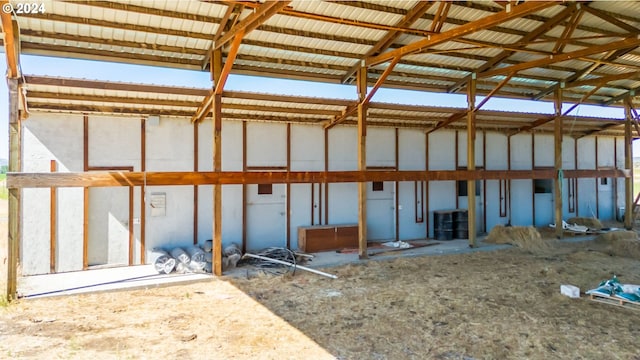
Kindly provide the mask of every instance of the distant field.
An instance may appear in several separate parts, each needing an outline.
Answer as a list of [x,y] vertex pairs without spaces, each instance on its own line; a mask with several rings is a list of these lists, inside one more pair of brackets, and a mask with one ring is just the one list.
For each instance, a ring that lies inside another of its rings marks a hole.
[[0,199],[7,200],[8,198],[8,189],[6,188],[6,184],[5,182],[6,178],[6,174],[0,174]]

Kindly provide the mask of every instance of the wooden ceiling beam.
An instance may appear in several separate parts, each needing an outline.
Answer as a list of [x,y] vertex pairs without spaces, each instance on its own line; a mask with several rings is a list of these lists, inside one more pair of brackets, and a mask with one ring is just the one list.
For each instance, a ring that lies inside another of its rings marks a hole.
[[131,83],[111,82],[107,82],[95,80],[75,79],[42,76],[24,75],[27,84],[77,88],[93,89],[119,91],[146,92],[150,93],[173,94],[177,94],[195,96],[203,96],[209,92],[204,89],[189,88],[183,87],[174,87],[155,85],[135,84]]
[[600,10],[590,7],[589,4],[584,4],[583,9],[591,14],[604,20],[618,27],[631,34],[636,34],[634,35],[640,34],[640,29],[637,28],[629,24],[622,21],[617,18],[606,13]]
[[635,71],[626,73],[603,76],[595,78],[584,80],[573,81],[565,84],[565,89],[576,87],[585,86],[603,86],[612,81],[629,79],[630,80],[640,77],[640,72]]
[[512,73],[536,67],[543,67],[547,65],[573,59],[577,57],[582,57],[600,53],[612,50],[623,49],[640,46],[640,39],[636,38],[627,38],[627,39],[606,44],[595,46],[588,48],[567,53],[560,54],[514,65],[497,69],[486,71],[478,74],[479,77],[488,77]]
[[[529,42],[534,40],[540,37],[555,27],[571,15],[576,12],[576,5],[574,4],[567,7],[562,11],[542,24],[532,31],[526,34],[516,43],[511,45],[519,48],[523,48],[527,46]],[[506,50],[488,60],[488,61],[475,71],[478,72],[483,72],[494,68],[499,64],[504,62],[509,57],[516,52],[513,50]],[[449,88],[448,93],[456,92],[468,82],[470,75],[468,75]]]
[[[490,99],[493,96],[503,87],[509,82],[513,75],[513,73],[501,81],[478,105],[474,107],[473,112],[475,113],[479,111]],[[431,133],[448,125],[463,118],[467,115],[468,111],[463,111],[452,115],[447,119],[438,123],[435,127],[427,131],[427,134]]]
[[[402,27],[410,26],[422,16],[433,5],[433,1],[420,1],[395,25]],[[369,50],[364,55],[362,60],[386,50],[392,46],[394,42],[401,34],[400,32],[393,30],[395,31],[390,31]],[[342,83],[348,82],[356,72],[361,62],[359,61],[348,70],[342,79]]]
[[577,11],[573,12],[570,19],[568,24],[566,24],[564,29],[560,37],[557,41],[552,51],[553,55],[554,54],[562,53],[568,41],[572,36],[582,17],[584,13],[582,10],[582,6],[578,7],[576,4]]
[[445,23],[446,19],[452,3],[448,1],[441,1],[438,9],[432,22],[431,26],[430,31],[436,33],[440,33],[442,28]]
[[629,96],[634,97],[638,94],[640,94],[640,86],[635,88],[634,88],[627,91],[606,101],[601,104],[604,105],[610,105],[614,103],[624,99]]
[[553,2],[528,2],[514,7],[508,12],[505,10],[495,14],[490,15],[481,19],[459,26],[451,30],[438,34],[431,35],[427,38],[377,56],[366,59],[366,66],[368,67],[389,61],[396,57],[400,58],[406,55],[419,52],[424,49],[485,29],[489,28],[510,20],[538,11],[557,4]]
[[[397,24],[393,26],[350,19],[345,18],[312,13],[296,10],[289,8],[284,8],[281,12],[281,14],[299,18],[328,22],[335,24],[355,26],[371,29],[393,32],[407,33],[420,36],[431,34],[431,32],[419,29],[415,29],[407,27],[408,25]],[[227,1],[233,3],[242,4],[248,7],[255,8],[260,4],[252,1]]]
[[[244,7],[241,5],[227,4],[227,9],[225,13],[220,21],[217,31],[212,40],[208,51],[202,63],[202,70],[206,70],[209,65],[215,43],[222,35],[226,31],[234,25],[240,16],[241,12]],[[234,13],[235,15],[234,19],[230,21],[231,17]]]
[[267,1],[259,6],[254,12],[236,24],[233,28],[228,31],[215,42],[212,50],[218,49],[224,46],[235,38],[238,33],[242,31],[245,35],[258,27],[274,15],[289,5],[291,1],[285,0],[281,1]]
[[[578,57],[576,58],[585,61],[592,61],[593,63],[586,67],[576,72],[567,79],[563,80],[567,83],[580,80],[588,75],[593,73],[604,64],[611,65],[615,65],[610,62],[627,53],[636,48],[632,46],[633,47],[623,48],[615,50],[611,50],[602,56],[603,59],[598,60],[594,59],[590,59],[583,57]],[[538,100],[553,92],[558,85],[558,84],[547,88],[536,95],[531,99]],[[625,67],[630,67],[623,64],[615,64],[616,66]],[[634,70],[640,70],[636,66]]]
[[4,37],[3,46],[6,57],[7,71],[6,73],[7,77],[12,79],[19,77],[20,63],[20,44],[19,31],[17,28],[17,22],[13,21],[12,13],[4,11],[5,7],[12,7],[8,0],[0,0],[0,5],[3,9],[0,13],[0,20]]
[[[536,120],[531,124],[520,128],[508,135],[512,136],[525,131],[530,131],[537,127],[548,123],[555,120],[557,116],[553,115],[549,116],[543,117]],[[580,101],[574,104],[560,115],[562,117],[568,114],[585,101],[599,89],[599,87],[595,87],[595,88],[585,95],[584,95]]]
[[217,40],[211,50],[212,52],[223,48],[227,43],[232,42],[223,66],[219,74],[212,74],[215,82],[213,91],[208,94],[203,100],[201,105],[197,108],[195,113],[191,120],[193,124],[200,121],[207,115],[211,108],[215,97],[222,94],[227,80],[237,56],[243,37],[248,33],[255,29],[289,4],[291,1],[268,1],[262,4],[251,14],[239,22]]
[[[325,129],[329,129],[342,122],[350,115],[357,111],[359,105],[367,105],[382,85],[387,78],[389,76],[400,59],[396,57],[387,67],[381,76],[377,80],[372,89],[368,92],[363,100],[359,102],[346,107],[346,109],[339,115],[335,117],[329,123],[325,125]],[[367,92],[366,89],[361,91]],[[365,81],[365,86],[366,84],[366,78]]]

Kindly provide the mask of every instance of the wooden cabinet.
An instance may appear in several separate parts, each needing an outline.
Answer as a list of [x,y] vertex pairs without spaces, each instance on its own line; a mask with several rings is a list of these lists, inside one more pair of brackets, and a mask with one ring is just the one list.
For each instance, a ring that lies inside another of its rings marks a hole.
[[301,251],[306,252],[314,252],[334,250],[345,248],[358,248],[358,224],[346,224],[344,225],[323,225],[298,227],[298,246]]

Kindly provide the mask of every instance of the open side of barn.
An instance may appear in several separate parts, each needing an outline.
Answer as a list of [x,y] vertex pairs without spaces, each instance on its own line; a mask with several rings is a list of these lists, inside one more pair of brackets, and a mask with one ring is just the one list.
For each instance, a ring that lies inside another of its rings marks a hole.
[[[7,241],[7,298],[15,297],[18,263],[24,275],[89,269],[93,266],[149,264],[153,248],[213,241],[213,273],[222,275],[222,246],[236,241],[247,251],[269,246],[297,247],[299,226],[356,224],[359,257],[366,258],[368,241],[436,237],[435,211],[467,209],[469,246],[476,247],[476,236],[498,224],[544,226],[574,215],[616,219],[620,208],[633,209],[631,143],[640,133],[634,101],[637,88],[640,9],[636,4],[552,2],[498,3],[398,2],[394,3],[281,1],[216,3],[156,1],[143,4],[126,3],[49,1],[45,9],[25,16],[9,11],[1,14],[9,92],[9,237]],[[22,75],[19,60],[20,52],[210,71],[212,89],[195,89]],[[225,84],[232,73],[350,84],[359,97],[356,101],[225,91]],[[372,100],[381,87],[467,94],[467,108],[377,103]],[[542,99],[554,102],[552,115],[483,110],[492,97]],[[581,103],[625,106],[625,119],[568,116]],[[632,228],[632,216],[624,217],[625,227]]]

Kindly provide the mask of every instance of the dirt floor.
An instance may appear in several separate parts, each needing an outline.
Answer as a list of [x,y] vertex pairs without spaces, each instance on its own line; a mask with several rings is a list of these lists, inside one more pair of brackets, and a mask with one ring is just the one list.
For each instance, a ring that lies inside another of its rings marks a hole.
[[327,269],[340,277],[335,280],[300,271],[293,275],[232,278],[165,288],[20,301],[0,308],[0,357],[21,358],[136,359],[140,358],[195,359],[559,359],[573,358],[596,359],[640,359],[640,311],[560,295],[560,284],[575,284],[583,291],[616,274],[621,282],[640,284],[640,261],[612,256],[598,250],[594,242],[554,243],[547,249],[533,253],[516,248],[499,251],[378,261]]

